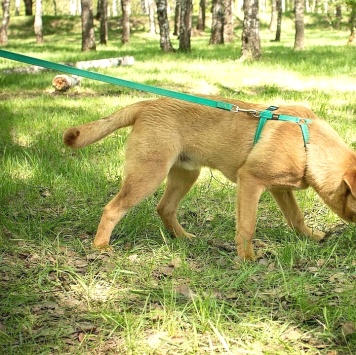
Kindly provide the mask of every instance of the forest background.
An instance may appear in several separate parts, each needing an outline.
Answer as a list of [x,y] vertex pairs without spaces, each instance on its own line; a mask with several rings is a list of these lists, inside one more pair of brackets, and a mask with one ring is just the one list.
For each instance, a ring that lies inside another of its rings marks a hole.
[[[295,33],[294,50],[304,50],[304,13],[323,13],[334,28],[340,28],[343,14],[347,13],[350,32],[349,43],[356,43],[356,0],[325,0],[321,2],[317,0],[274,0],[270,1],[248,0],[214,0],[210,3],[206,0],[200,0],[198,4],[194,4],[198,9],[197,23],[193,28],[193,0],[179,0],[171,3],[166,0],[144,0],[140,1],[128,0],[97,0],[96,7],[96,19],[100,21],[100,44],[108,44],[108,17],[117,16],[119,6],[121,10],[121,43],[127,43],[130,39],[130,15],[135,14],[146,14],[150,33],[157,33],[155,15],[156,11],[160,36],[160,47],[165,52],[174,51],[170,38],[169,14],[174,7],[174,27],[173,34],[179,37],[179,50],[185,52],[190,51],[192,30],[204,31],[206,27],[206,16],[208,11],[212,13],[210,44],[220,44],[232,42],[235,36],[234,31],[234,17],[241,15],[242,20],[241,49],[241,59],[258,59],[261,55],[259,29],[260,31],[259,17],[260,7],[264,14],[270,10],[271,16],[269,27],[271,31],[276,31],[275,41],[280,41],[283,12],[293,11],[295,15]],[[24,14],[32,17],[34,6],[34,30],[37,44],[41,44],[43,40],[43,27],[42,14],[51,15],[69,14],[74,16],[81,13],[82,25],[82,50],[96,50],[94,22],[93,0],[48,1],[36,0],[33,7],[33,0],[24,0]],[[8,31],[11,9],[15,15],[21,15],[21,0],[16,0],[12,7],[10,0],[2,0],[3,18],[0,30],[0,45],[6,45],[8,38]]]

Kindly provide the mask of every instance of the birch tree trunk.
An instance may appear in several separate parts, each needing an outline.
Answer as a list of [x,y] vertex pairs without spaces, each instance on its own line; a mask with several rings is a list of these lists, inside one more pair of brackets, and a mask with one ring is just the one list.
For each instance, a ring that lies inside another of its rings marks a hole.
[[165,52],[170,52],[174,51],[174,49],[172,45],[170,40],[169,29],[169,23],[167,13],[167,1],[165,0],[156,0],[158,21],[160,32],[160,48]]
[[116,17],[117,15],[118,17],[118,9],[117,0],[112,0],[112,16]]
[[149,26],[149,33],[151,34],[155,34],[156,32],[155,14],[155,4],[154,0],[148,0],[148,8]]
[[271,16],[270,20],[269,29],[272,33],[273,32],[276,30],[277,24],[277,0],[272,0],[271,3]]
[[174,28],[173,35],[178,36],[179,36],[180,28],[181,17],[181,13],[182,1],[185,1],[183,0],[176,0],[175,9],[174,24]]
[[8,29],[10,18],[10,0],[3,0],[2,3],[2,10],[3,12],[2,23],[0,31],[0,45],[6,45],[8,42]]
[[36,0],[35,9],[34,27],[34,31],[36,38],[36,43],[38,44],[42,44],[43,42],[43,32],[42,13],[42,0]]
[[181,17],[179,33],[179,51],[184,52],[190,52],[191,48],[191,36],[192,18],[192,14],[193,4],[192,0],[182,0],[181,13]]
[[295,0],[295,35],[294,50],[303,50],[304,48],[304,1],[302,0]]
[[131,5],[131,1],[129,0],[121,0],[122,12],[122,34],[121,43],[125,44],[129,42],[130,40],[130,23]]
[[281,33],[282,15],[282,0],[276,0],[277,14],[277,25],[276,30],[275,41],[278,42],[281,40]]
[[15,16],[19,16],[20,14],[20,5],[21,1],[19,0],[15,0]]
[[82,51],[96,50],[95,36],[94,29],[94,22],[93,13],[92,0],[81,0],[81,5],[82,11],[81,15],[82,23]]
[[204,31],[205,29],[206,8],[206,0],[200,0],[199,5],[198,21],[196,29],[199,31]]
[[244,0],[244,16],[242,36],[242,54],[240,60],[253,59],[259,59],[261,56],[261,49],[259,31],[259,15],[258,17],[259,9],[259,5],[258,0]]
[[76,0],[70,0],[69,6],[70,10],[70,15],[72,15],[72,16],[76,15],[77,11]]
[[212,7],[212,23],[211,34],[209,43],[212,44],[223,44],[224,42],[224,13],[223,0],[213,0]]
[[54,86],[56,91],[64,92],[75,86],[80,85],[81,80],[82,79],[76,76],[72,76],[64,74],[61,74],[61,75],[54,76],[56,77],[52,80],[52,86]]
[[223,31],[224,43],[229,43],[233,42],[234,36],[233,11],[232,13],[232,0],[223,0],[224,14],[224,24]]
[[108,41],[108,1],[106,0],[100,0],[99,5],[100,3],[100,44],[102,44],[107,45]]

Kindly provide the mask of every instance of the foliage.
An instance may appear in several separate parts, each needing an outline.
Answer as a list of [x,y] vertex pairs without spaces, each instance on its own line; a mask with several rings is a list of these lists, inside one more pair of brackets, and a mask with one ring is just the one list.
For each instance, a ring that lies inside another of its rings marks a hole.
[[[287,228],[275,204],[266,193],[261,200],[255,246],[260,250],[260,259],[255,263],[241,263],[235,258],[234,237],[235,188],[218,173],[205,170],[194,189],[181,204],[180,217],[188,230],[199,235],[195,240],[172,240],[164,230],[154,210],[162,191],[146,200],[126,217],[114,233],[111,252],[99,253],[90,247],[103,206],[116,192],[122,175],[123,147],[127,134],[125,130],[80,151],[66,150],[61,140],[63,130],[69,126],[97,119],[123,106],[152,96],[143,93],[83,79],[82,86],[66,94],[54,94],[50,84],[55,73],[43,72],[36,74],[1,74],[0,163],[0,352],[12,354],[169,354],[354,354],[356,349],[355,321],[356,269],[355,226],[345,224],[326,208],[310,189],[297,194],[310,226],[330,231],[329,239],[320,244],[297,236]],[[45,44],[35,47],[31,22],[24,18],[17,18],[12,24],[12,39],[6,49],[59,62],[67,62],[116,56],[133,55],[136,61],[134,66],[105,69],[100,72],[126,79],[186,92],[218,93],[224,96],[277,105],[282,102],[302,102],[309,105],[335,128],[348,144],[356,148],[356,93],[355,47],[345,46],[346,30],[318,29],[309,17],[306,28],[306,51],[293,53],[293,22],[286,20],[281,43],[269,42],[274,36],[262,27],[263,59],[254,63],[242,63],[234,61],[240,52],[239,41],[223,46],[209,46],[207,33],[192,38],[192,50],[189,54],[173,53],[162,55],[158,45],[159,37],[146,34],[140,18],[135,19],[135,30],[128,46],[120,46],[114,21],[110,26],[111,41],[108,46],[99,46],[96,53],[80,53],[80,20],[75,18],[45,17]],[[21,64],[0,59],[0,70]]]

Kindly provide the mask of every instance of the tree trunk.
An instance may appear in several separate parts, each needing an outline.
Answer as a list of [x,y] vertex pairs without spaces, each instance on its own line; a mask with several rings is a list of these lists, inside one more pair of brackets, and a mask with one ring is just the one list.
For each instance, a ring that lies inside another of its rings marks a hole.
[[277,14],[277,23],[276,32],[275,41],[278,42],[281,40],[281,33],[282,15],[283,14],[282,7],[282,0],[276,0]]
[[100,7],[99,11],[100,15],[100,44],[108,45],[108,1],[106,0],[100,0]]
[[181,15],[180,27],[179,32],[179,51],[184,52],[190,52],[191,48],[191,36],[192,18],[192,14],[193,4],[192,0],[182,0]]
[[234,30],[233,17],[232,4],[232,0],[223,0],[224,10],[224,25],[223,29],[224,43],[229,43],[233,42],[234,38]]
[[196,29],[199,31],[204,31],[205,29],[206,8],[206,0],[200,0],[199,5],[198,21]]
[[0,31],[0,45],[6,45],[8,42],[8,30],[10,18],[10,0],[3,0],[2,5],[3,14],[2,21],[2,25]]
[[70,14],[70,15],[75,16],[77,13],[77,4],[76,0],[70,0],[69,4]]
[[238,17],[242,17],[241,14],[242,16],[243,10],[243,0],[237,0],[236,5],[236,12]]
[[19,0],[15,0],[15,16],[19,16],[20,14],[20,5],[21,1]]
[[35,9],[34,29],[35,37],[36,35],[36,43],[38,44],[42,44],[43,42],[43,33],[42,14],[42,0],[36,0]]
[[54,16],[57,16],[57,4],[56,0],[52,0],[53,4],[53,10]]
[[211,34],[209,43],[212,44],[224,44],[224,13],[223,0],[213,0],[212,7],[212,23]]
[[95,36],[94,29],[94,20],[93,15],[92,0],[81,0],[82,14],[81,13],[82,25],[82,51],[96,50]]
[[155,4],[154,0],[148,0],[148,8],[149,26],[149,33],[151,34],[155,34],[156,32],[155,14]]
[[304,1],[302,0],[295,0],[295,35],[294,50],[303,50],[304,48]]
[[348,44],[356,44],[356,1],[351,2],[350,0],[349,3],[350,7],[351,5],[351,10],[350,21],[349,19],[351,33],[348,42]]
[[122,34],[121,43],[125,44],[129,42],[130,40],[130,23],[131,5],[131,1],[129,0],[121,0],[122,12]]
[[102,2],[103,1],[99,0],[97,2],[97,12],[95,17],[97,21],[98,19],[98,22],[101,18],[101,16]]
[[277,25],[277,19],[278,15],[277,8],[277,0],[272,0],[271,5],[271,17],[270,19],[269,30],[272,32],[276,31]]
[[25,15],[28,16],[32,16],[33,14],[32,6],[33,4],[33,0],[24,0],[25,6]]
[[169,23],[167,13],[167,1],[165,0],[156,0],[158,21],[160,32],[160,48],[165,52],[170,52],[174,51],[174,49],[171,43],[169,33]]
[[112,7],[111,5],[112,12],[112,16],[114,17],[118,16],[118,7],[117,0],[112,0]]
[[348,43],[349,44],[356,44],[356,27],[354,27],[349,38]]
[[259,7],[258,0],[244,0],[244,16],[242,36],[242,43],[241,56],[240,60],[253,59],[259,59],[261,56],[261,48],[259,32],[259,17],[258,15],[259,11]]
[[335,27],[336,29],[340,29],[340,27],[342,19],[342,9],[341,4],[336,4],[336,14]]
[[183,0],[176,0],[175,10],[174,23],[174,28],[173,35],[178,36],[179,36],[180,31],[181,13],[182,1],[185,1]]

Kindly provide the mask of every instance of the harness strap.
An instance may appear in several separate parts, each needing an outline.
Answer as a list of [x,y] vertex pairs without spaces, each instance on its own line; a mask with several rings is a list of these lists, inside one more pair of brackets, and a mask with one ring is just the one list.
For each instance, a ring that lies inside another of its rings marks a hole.
[[254,146],[259,141],[262,131],[265,125],[268,120],[276,120],[288,122],[292,122],[297,124],[300,126],[305,148],[309,142],[310,136],[308,126],[312,121],[311,119],[301,118],[296,117],[287,115],[272,113],[279,108],[275,106],[271,106],[260,113],[259,117],[259,121],[254,138]]

